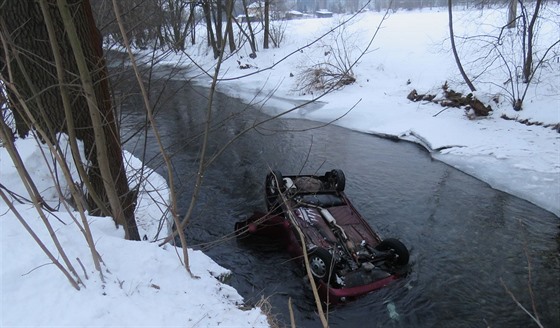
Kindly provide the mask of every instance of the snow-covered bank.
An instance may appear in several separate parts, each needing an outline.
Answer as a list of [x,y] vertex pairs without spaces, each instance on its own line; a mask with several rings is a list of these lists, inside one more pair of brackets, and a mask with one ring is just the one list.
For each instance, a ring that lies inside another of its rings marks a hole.
[[[559,134],[550,128],[526,125],[500,119],[501,114],[554,125],[560,122],[559,62],[551,62],[548,70],[541,77],[540,87],[531,89],[522,112],[515,113],[501,96],[491,117],[469,120],[461,109],[445,109],[426,103],[412,103],[405,98],[413,88],[423,92],[440,93],[439,86],[448,81],[450,86],[462,91],[466,89],[458,82],[456,67],[448,51],[446,12],[400,12],[389,17],[369,50],[354,69],[358,82],[321,98],[319,103],[296,110],[285,116],[328,122],[338,118],[336,124],[367,133],[396,137],[421,143],[437,158],[476,176],[498,188],[517,195],[560,215],[560,157]],[[257,308],[245,312],[239,309],[242,300],[235,290],[217,280],[228,272],[199,252],[191,251],[191,270],[201,279],[192,279],[180,265],[178,252],[170,246],[162,248],[150,243],[125,241],[121,230],[117,230],[109,218],[89,217],[98,251],[104,261],[104,283],[95,271],[86,244],[67,212],[59,212],[49,215],[57,234],[86,285],[80,292],[72,289],[61,273],[50,262],[4,204],[0,201],[0,281],[0,326],[227,326],[250,327],[267,326],[266,319]],[[341,17],[330,19],[312,19],[289,22],[285,43],[280,49],[260,50],[256,59],[250,59],[248,47],[224,62],[219,90],[228,94],[259,105],[270,114],[280,113],[316,96],[297,89],[297,77],[302,68],[323,60],[334,41],[330,36],[308,48],[295,51],[336,24]],[[163,179],[154,174],[145,183],[137,211],[141,233],[151,239],[166,208],[157,208],[169,197]],[[50,176],[35,142],[30,140],[19,145],[46,201],[58,202]],[[376,13],[359,14],[358,21],[348,27],[347,50],[355,55],[364,49],[383,16]],[[11,190],[25,195],[8,155],[0,147],[0,182]],[[44,241],[49,239],[30,204],[16,204],[17,209]],[[191,55],[210,72],[214,61],[209,53]],[[476,96],[488,103],[499,92],[487,85],[488,89],[479,91]],[[189,76],[197,76],[196,82],[207,86],[208,78],[193,69]],[[179,56],[168,56],[167,62],[189,65],[189,61]],[[295,55],[283,60],[285,55],[293,51]],[[157,195],[161,200],[153,200],[147,195]],[[241,79],[233,78],[260,71]],[[86,269],[80,268],[78,257]],[[497,78],[496,84],[504,82]]]
[[[182,252],[169,245],[158,247],[157,243],[126,241],[122,229],[116,229],[112,218],[87,216],[97,249],[103,261],[102,270],[103,280],[95,269],[85,240],[70,214],[61,209],[47,216],[70,260],[85,284],[80,291],[75,290],[41,250],[4,202],[0,200],[0,295],[0,327],[108,327],[162,327],[166,326],[197,327],[223,326],[238,327],[268,327],[267,319],[259,309],[242,310],[243,300],[234,288],[219,281],[230,273],[201,252],[189,250],[190,268],[199,279],[192,278],[181,265],[180,257]],[[164,178],[148,170],[139,197],[137,212],[140,234],[152,239],[166,210],[163,206],[167,200],[168,192]],[[45,201],[54,206],[58,205],[58,197],[50,174],[36,141],[30,138],[17,141],[17,146]],[[16,209],[55,256],[59,257],[49,236],[33,205],[14,202]],[[0,180],[7,189],[27,196],[5,147],[0,147]],[[128,156],[130,177],[139,168],[140,160]]]
[[[449,47],[447,11],[434,11],[394,13],[384,21],[372,45],[353,69],[358,82],[319,98],[321,103],[291,111],[286,117],[302,118],[324,122],[336,120],[335,124],[351,129],[382,136],[392,136],[421,143],[430,151],[433,157],[487,182],[493,187],[525,199],[560,216],[560,133],[549,127],[523,125],[515,121],[501,119],[502,114],[512,118],[553,125],[560,123],[560,65],[556,59],[540,72],[540,81],[530,88],[524,103],[524,109],[519,112],[512,111],[506,91],[496,86],[504,83],[503,75],[496,73],[495,81],[477,84],[479,90],[474,94],[484,102],[493,106],[493,114],[486,118],[469,119],[463,109],[452,108],[446,109],[432,103],[409,101],[406,97],[412,89],[441,96],[441,86],[446,83],[455,90],[467,93],[468,89],[462,82]],[[278,49],[259,50],[255,59],[249,59],[250,49],[246,47],[223,63],[218,90],[227,94],[256,104],[269,114],[277,114],[318,96],[298,89],[298,76],[304,67],[323,61],[333,43],[344,41],[350,58],[356,58],[368,43],[382,19],[382,14],[370,12],[358,15],[343,34],[332,33],[310,47],[302,48],[347,17],[340,16],[329,19],[311,19],[290,21],[287,26],[285,43]],[[498,23],[506,20],[506,10],[487,10],[483,12],[455,12],[462,33],[475,31],[489,21]],[[192,57],[209,72],[213,73],[213,59],[211,54],[205,53]],[[549,22],[542,27],[551,33],[543,33],[539,41],[546,42],[545,37],[558,38],[558,26]],[[201,85],[208,85],[209,78],[194,67],[188,75]],[[188,66],[189,59],[176,55],[169,55],[166,62]],[[464,62],[472,61],[477,52],[461,49],[465,55]]]

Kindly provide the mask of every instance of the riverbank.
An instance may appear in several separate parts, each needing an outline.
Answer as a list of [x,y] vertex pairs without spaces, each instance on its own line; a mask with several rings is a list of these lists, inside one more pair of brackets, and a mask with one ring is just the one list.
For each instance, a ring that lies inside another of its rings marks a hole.
[[[282,48],[259,51],[257,58],[250,59],[248,47],[228,59],[222,67],[218,90],[258,106],[269,114],[327,122],[371,134],[394,137],[421,143],[436,158],[490,183],[494,187],[528,200],[560,216],[560,152],[557,131],[550,128],[501,119],[503,115],[532,123],[557,124],[560,120],[558,62],[550,62],[550,68],[541,75],[539,85],[528,92],[523,112],[514,112],[498,85],[505,82],[497,78],[475,94],[488,104],[499,94],[491,117],[470,119],[462,109],[444,109],[431,103],[409,101],[406,97],[412,89],[441,96],[441,86],[446,82],[453,88],[464,92],[466,88],[460,81],[446,41],[447,18],[445,11],[396,13],[384,21],[377,37],[354,68],[356,82],[330,94],[322,96],[298,88],[297,78],[301,70],[325,57],[333,38],[304,47],[335,25],[340,18],[293,21],[287,27],[285,44]],[[167,325],[206,326],[227,325],[245,327],[268,326],[266,319],[258,309],[240,310],[243,300],[235,290],[218,280],[229,273],[200,252],[190,251],[191,269],[200,279],[190,278],[180,264],[176,249],[170,246],[161,248],[154,244],[125,241],[123,231],[115,228],[110,218],[89,217],[98,250],[104,261],[103,278],[95,271],[87,248],[69,214],[63,211],[48,214],[56,231],[87,286],[78,292],[72,289],[60,272],[49,261],[10,211],[0,201],[1,263],[1,305],[0,326],[162,326]],[[32,169],[48,202],[58,203],[58,197],[38,144],[30,139],[31,144],[21,146]],[[383,17],[377,13],[364,13],[349,29],[347,50],[357,56],[366,46]],[[0,152],[0,181],[12,191],[26,194],[6,153]],[[187,76],[197,83],[208,86],[209,78],[194,67],[188,58],[177,55],[168,55],[166,62],[192,68]],[[30,204],[16,204],[17,211],[32,222],[32,228],[46,241],[49,237]],[[149,214],[146,218],[151,224],[139,222],[143,235],[156,226],[164,212],[149,211],[150,205],[146,204],[137,213]],[[206,71],[212,73],[214,61],[208,49],[203,47],[192,58]],[[150,180],[160,196],[166,201],[165,189],[160,180]],[[320,100],[311,106],[293,108],[309,100]]]
[[[243,299],[234,288],[223,282],[231,272],[217,264],[202,252],[189,249],[190,268],[196,278],[190,276],[180,262],[182,251],[169,244],[159,248],[158,243],[148,242],[167,234],[167,207],[162,205],[169,202],[169,190],[164,179],[148,168],[141,169],[142,163],[129,154],[125,155],[129,180],[134,184],[140,183],[136,216],[140,233],[147,241],[139,242],[125,240],[123,228],[117,229],[111,217],[86,216],[95,241],[96,249],[102,260],[101,271],[96,270],[88,247],[75,219],[81,220],[76,212],[67,212],[61,205],[49,166],[54,160],[45,160],[43,152],[48,153],[48,147],[31,138],[16,141],[17,148],[45,203],[59,210],[45,213],[63,248],[83,283],[79,291],[73,288],[62,273],[45,254],[10,209],[0,199],[0,296],[0,327],[98,327],[102,326],[125,327],[154,327],[173,326],[204,327],[225,325],[241,327],[268,327],[267,319],[259,308],[245,308]],[[17,212],[58,260],[63,261],[32,203],[14,200],[13,204]],[[0,146],[0,177],[4,190],[24,197],[27,193],[5,148]],[[68,191],[65,181],[59,181],[61,190]]]
[[[426,148],[433,157],[488,183],[493,187],[529,201],[560,217],[560,145],[557,127],[560,122],[560,87],[559,62],[551,60],[542,70],[538,81],[529,87],[522,112],[513,111],[506,88],[502,88],[504,75],[496,73],[494,80],[476,84],[480,89],[473,94],[486,104],[490,104],[493,110],[488,117],[475,117],[461,108],[445,108],[428,101],[413,102],[406,98],[412,90],[435,95],[437,99],[443,96],[442,85],[466,94],[468,89],[461,79],[449,47],[447,12],[443,10],[416,12],[399,12],[384,18],[380,13],[367,12],[354,17],[343,32],[326,33],[349,16],[338,16],[327,19],[310,19],[290,21],[286,24],[285,40],[280,48],[258,50],[256,58],[251,59],[248,45],[224,61],[219,76],[218,90],[256,106],[271,115],[328,122],[365,133],[417,142]],[[311,92],[301,89],[301,72],[311,65],[324,62],[334,42],[343,42],[348,58],[359,59],[352,69],[357,82],[325,95],[318,91]],[[168,55],[163,63],[189,67],[187,77],[199,84],[208,86],[211,80],[209,76],[214,73],[214,60],[209,50],[187,58],[180,55]],[[499,10],[454,13],[462,27],[457,33],[474,33],[483,21],[499,21],[505,19],[506,13]],[[463,50],[463,62],[472,62],[477,53]],[[315,104],[298,108],[301,103],[317,99]],[[555,28],[549,24],[541,28]],[[365,49],[371,39],[373,44]],[[373,37],[378,26],[378,34]]]

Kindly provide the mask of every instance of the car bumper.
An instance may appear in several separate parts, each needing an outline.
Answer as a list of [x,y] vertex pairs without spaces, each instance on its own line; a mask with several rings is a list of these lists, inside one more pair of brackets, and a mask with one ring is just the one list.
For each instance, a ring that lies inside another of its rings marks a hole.
[[364,295],[376,290],[382,288],[398,278],[396,275],[391,275],[387,277],[376,281],[369,284],[359,286],[344,288],[334,288],[329,286],[323,282],[319,282],[318,290],[319,294],[323,301],[329,304],[335,304],[344,303],[348,301]]

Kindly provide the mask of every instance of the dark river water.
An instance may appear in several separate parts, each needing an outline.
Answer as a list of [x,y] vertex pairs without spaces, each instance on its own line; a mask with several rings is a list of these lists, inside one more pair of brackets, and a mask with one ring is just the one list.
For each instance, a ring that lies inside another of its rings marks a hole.
[[[186,231],[190,247],[202,250],[220,264],[234,273],[228,281],[252,305],[266,298],[272,306],[272,313],[281,324],[289,326],[288,301],[292,300],[296,325],[300,327],[317,327],[321,325],[300,266],[288,257],[273,239],[258,239],[242,242],[232,237],[234,223],[264,206],[263,182],[269,167],[288,174],[324,172],[334,168],[342,169],[347,176],[346,192],[357,208],[383,237],[398,237],[410,249],[412,267],[407,277],[356,301],[329,310],[328,317],[331,327],[533,327],[537,326],[515,301],[524,307],[546,327],[560,327],[560,246],[558,217],[523,200],[493,189],[484,183],[431,158],[429,154],[415,144],[393,141],[333,126],[320,127],[319,123],[304,120],[280,119],[250,128],[269,118],[258,109],[217,93],[212,111],[213,120],[209,146],[209,156],[216,154],[242,131],[249,130],[228,146],[223,153],[208,165],[197,207]],[[167,150],[172,157],[174,178],[177,184],[181,215],[185,213],[191,199],[206,114],[208,89],[196,87],[178,79],[151,83],[150,95],[156,110],[157,124]],[[116,84],[120,94],[123,138],[127,140],[125,147],[163,175],[167,174],[153,135],[135,134],[145,121],[141,99],[137,94],[130,94],[130,84]]]

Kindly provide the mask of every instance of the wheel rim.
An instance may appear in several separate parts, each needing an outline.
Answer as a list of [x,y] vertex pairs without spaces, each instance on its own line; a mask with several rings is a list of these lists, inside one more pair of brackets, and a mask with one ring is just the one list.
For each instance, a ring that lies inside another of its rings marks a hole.
[[312,257],[310,264],[312,273],[317,277],[320,278],[324,278],[327,272],[327,269],[326,264],[321,258],[317,257]]
[[335,172],[331,172],[331,174],[328,179],[330,185],[334,187],[335,187],[336,183],[336,177],[334,173]]
[[408,250],[405,245],[398,240],[391,238],[382,241],[376,248],[381,251],[389,253],[392,256],[386,260],[386,263],[391,266],[397,267],[402,266],[408,264],[409,260],[409,254]]
[[268,189],[269,195],[276,195],[278,189],[275,176],[272,174],[270,175],[269,176]]
[[335,171],[333,175],[333,179],[334,183],[333,184],[336,190],[339,186],[338,173]]
[[326,173],[327,177],[328,175],[327,181],[329,184],[329,188],[331,188],[337,191],[344,191],[345,187],[345,177],[343,171],[339,169],[335,169]]

